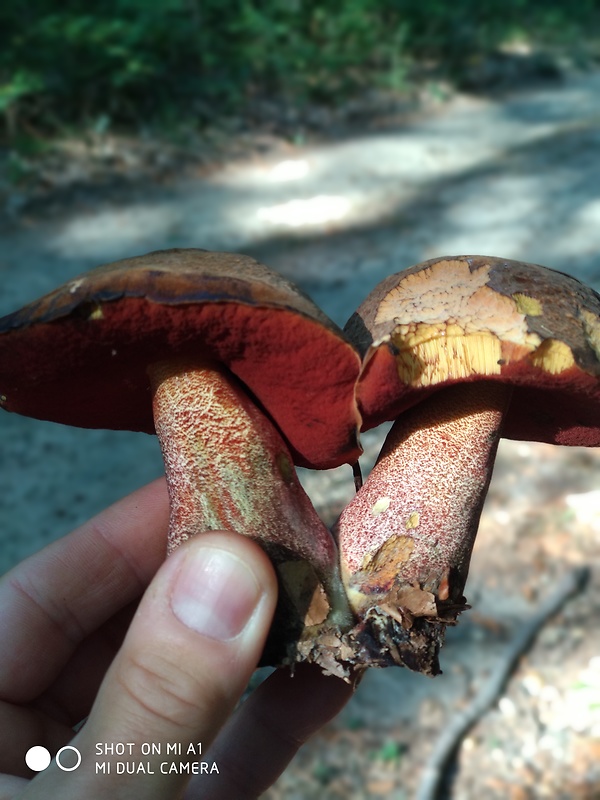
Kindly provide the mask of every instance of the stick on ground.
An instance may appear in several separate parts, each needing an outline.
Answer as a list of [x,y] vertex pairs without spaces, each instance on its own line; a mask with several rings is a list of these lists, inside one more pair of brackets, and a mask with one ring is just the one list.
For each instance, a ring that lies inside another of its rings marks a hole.
[[466,709],[456,714],[439,738],[425,766],[415,800],[439,800],[441,787],[448,767],[462,740],[468,732],[490,707],[497,701],[520,658],[530,646],[544,624],[561,609],[568,600],[582,591],[586,584],[590,573],[587,568],[576,568],[567,574],[554,590],[542,603],[537,610],[517,631],[494,670]]

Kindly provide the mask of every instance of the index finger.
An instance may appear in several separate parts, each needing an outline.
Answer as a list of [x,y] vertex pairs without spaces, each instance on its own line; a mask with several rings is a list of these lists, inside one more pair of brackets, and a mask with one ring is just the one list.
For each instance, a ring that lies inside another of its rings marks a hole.
[[0,653],[4,654],[0,667],[0,699],[15,703],[30,702],[53,681],[78,645],[104,622],[141,594],[165,558],[169,507],[165,480],[160,478],[110,507],[81,527],[22,562],[0,579]]

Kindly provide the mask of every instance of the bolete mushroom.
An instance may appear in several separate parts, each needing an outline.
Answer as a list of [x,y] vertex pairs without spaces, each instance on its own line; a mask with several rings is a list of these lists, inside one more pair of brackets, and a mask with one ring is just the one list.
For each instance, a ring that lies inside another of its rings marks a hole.
[[294,464],[324,469],[357,459],[359,419],[353,392],[361,360],[338,328],[298,288],[246,256],[195,250],[165,250],[103,266],[72,280],[41,299],[0,320],[0,406],[9,411],[75,426],[157,432],[163,452],[171,504],[169,549],[203,530],[228,528],[258,539],[275,563],[280,579],[280,604],[266,660],[273,663],[295,658],[294,646],[306,625],[350,626],[353,621],[340,580],[337,547],[298,481]]
[[447,623],[452,624],[465,605],[463,594],[474,540],[500,436],[567,445],[600,446],[600,295],[574,278],[541,266],[483,256],[462,256],[436,259],[412,267],[379,283],[347,323],[345,331],[364,357],[357,393],[365,430],[385,420],[395,420],[376,465],[361,490],[343,512],[337,525],[343,578],[351,606],[396,661],[407,661],[393,653],[395,639],[406,642],[406,652],[411,653],[411,639],[417,637],[416,668],[426,672],[438,671],[436,651]]

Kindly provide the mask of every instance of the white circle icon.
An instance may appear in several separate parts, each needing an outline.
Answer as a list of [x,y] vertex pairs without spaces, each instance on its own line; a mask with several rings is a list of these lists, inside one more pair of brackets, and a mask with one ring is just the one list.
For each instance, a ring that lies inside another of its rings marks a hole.
[[51,754],[44,746],[34,746],[28,750],[25,756],[26,765],[33,771],[38,772],[45,770],[49,765],[51,761]]
[[[66,745],[59,749],[55,757],[57,766],[62,770],[68,772],[73,771],[79,767],[82,759],[80,751],[76,748],[70,745]],[[76,763],[72,766],[66,766],[61,763],[61,755],[67,751],[71,751],[76,754]]]

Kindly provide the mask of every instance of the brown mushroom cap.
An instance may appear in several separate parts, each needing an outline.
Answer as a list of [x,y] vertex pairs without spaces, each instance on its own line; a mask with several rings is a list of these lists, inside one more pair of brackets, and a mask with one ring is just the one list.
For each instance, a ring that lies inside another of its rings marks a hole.
[[396,416],[442,386],[481,380],[500,381],[514,386],[513,397],[504,423],[503,437],[567,445],[600,446],[600,295],[571,276],[536,265],[484,256],[459,256],[429,260],[383,280],[372,292],[347,323],[345,331],[365,358],[357,392],[365,430]]
[[154,433],[151,392],[147,369],[150,364],[178,357],[222,362],[242,381],[283,433],[298,464],[325,469],[359,457],[357,435],[359,420],[353,389],[359,370],[360,358],[341,332],[299,289],[248,257],[193,249],[160,251],[102,266],[77,278],[21,310],[0,319],[0,405],[7,410],[40,419],[89,428],[126,429]]

